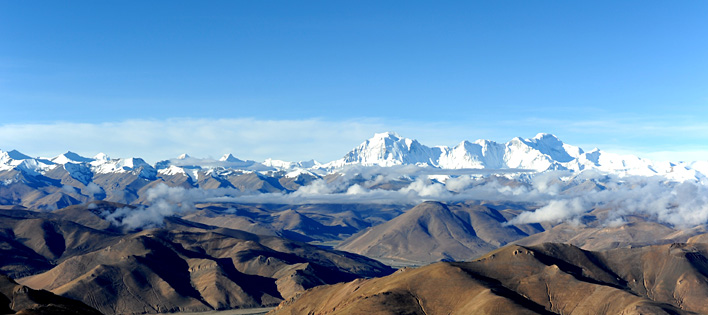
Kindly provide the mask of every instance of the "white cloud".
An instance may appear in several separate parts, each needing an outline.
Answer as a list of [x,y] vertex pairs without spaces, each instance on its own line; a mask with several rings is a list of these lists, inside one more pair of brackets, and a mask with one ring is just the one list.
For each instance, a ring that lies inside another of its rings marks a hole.
[[546,205],[534,211],[526,212],[521,213],[510,222],[513,224],[519,224],[541,222],[552,222],[557,223],[571,219],[587,211],[588,207],[583,202],[580,198],[566,200],[562,199],[558,200],[552,200]]
[[[202,202],[269,203],[277,204],[356,203],[414,205],[426,200],[449,202],[475,200],[519,202],[537,206],[537,210],[523,212],[511,220],[510,224],[542,222],[574,222],[579,224],[581,216],[598,207],[610,210],[603,223],[609,226],[621,225],[627,216],[640,215],[679,227],[689,227],[708,222],[708,186],[695,181],[671,182],[662,177],[618,176],[589,172],[568,176],[568,172],[558,171],[543,173],[525,183],[512,181],[502,177],[470,178],[469,170],[461,170],[444,184],[426,179],[430,170],[423,168],[417,173],[408,168],[373,168],[353,168],[346,174],[332,181],[317,180],[291,193],[244,193],[234,189],[189,189],[161,184],[147,190],[148,206],[121,209],[111,214],[104,214],[106,219],[129,228],[140,228],[160,225],[166,216],[185,213],[194,209],[194,204]],[[382,176],[393,178],[395,173],[402,178],[416,178],[403,187],[393,190],[371,188],[371,184],[381,181]],[[381,174],[388,171],[394,172],[387,175]],[[591,182],[597,185],[583,185]]]
[[92,196],[103,193],[104,192],[102,188],[98,185],[93,182],[91,182],[86,185],[86,193],[90,195],[88,196]]

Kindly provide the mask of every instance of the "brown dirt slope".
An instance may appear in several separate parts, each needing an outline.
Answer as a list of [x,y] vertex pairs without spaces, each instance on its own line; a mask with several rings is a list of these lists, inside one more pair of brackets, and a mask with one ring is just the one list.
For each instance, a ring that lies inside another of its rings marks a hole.
[[391,269],[375,261],[352,254],[330,251],[276,237],[262,236],[235,230],[225,229],[202,230],[197,227],[185,230],[152,229],[128,235],[97,251],[72,257],[47,272],[18,280],[27,286],[46,289],[60,295],[83,301],[106,314],[129,314],[186,311],[201,311],[274,305],[306,289],[319,285],[353,280],[358,277],[382,276],[391,273]]
[[424,202],[388,222],[375,226],[349,238],[336,248],[370,257],[419,262],[433,262],[443,260],[466,260],[474,258],[515,240],[528,236],[528,233],[517,227],[503,225],[507,220],[501,212],[482,205],[467,205],[463,204],[449,205],[437,202]]
[[271,314],[443,314],[681,314],[708,313],[708,306],[705,302],[708,298],[708,244],[676,244],[618,249],[600,252],[586,251],[572,245],[548,243],[536,246],[509,245],[470,262],[438,263],[415,269],[403,269],[387,277],[363,280],[318,287],[307,291],[297,298],[282,303]]
[[84,314],[89,315],[100,315],[101,313],[81,302],[56,295],[43,290],[35,290],[17,283],[12,279],[4,275],[0,275],[0,313],[5,314],[37,314],[80,315]]
[[681,242],[687,242],[690,237],[707,232],[708,226],[702,225],[683,229],[674,227],[668,224],[656,222],[651,218],[635,215],[622,217],[624,223],[613,225],[608,223],[608,215],[612,212],[608,209],[598,208],[585,215],[581,224],[563,223],[554,226],[544,231],[513,242],[520,245],[532,245],[550,242],[571,244],[587,250],[607,250],[615,248],[623,248],[674,243]]
[[109,242],[117,238],[117,234],[93,229],[61,218],[50,213],[33,212],[24,210],[0,210],[0,273],[16,278],[30,275],[48,270],[58,263],[72,256],[89,252],[101,248]]

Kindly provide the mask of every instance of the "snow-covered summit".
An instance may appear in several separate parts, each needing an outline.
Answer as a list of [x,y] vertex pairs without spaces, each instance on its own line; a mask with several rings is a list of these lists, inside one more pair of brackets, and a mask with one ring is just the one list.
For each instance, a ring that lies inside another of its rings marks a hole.
[[304,169],[317,168],[321,167],[321,163],[315,160],[302,161],[298,162],[290,162],[281,160],[269,159],[264,160],[263,165],[277,169],[282,170]]
[[29,174],[40,174],[49,169],[55,167],[54,163],[46,159],[33,158],[18,151],[17,150],[5,151],[0,150],[0,171],[3,171],[15,169],[23,171]]
[[146,178],[152,178],[160,174],[171,175],[201,172],[214,176],[244,172],[260,172],[264,174],[275,171],[284,174],[323,174],[337,172],[348,166],[367,166],[388,167],[400,165],[412,165],[432,168],[453,169],[524,170],[539,172],[550,170],[566,170],[576,172],[591,170],[621,175],[662,176],[672,180],[698,179],[708,181],[708,162],[679,163],[657,162],[629,155],[619,155],[595,149],[587,152],[578,147],[564,143],[553,134],[540,133],[531,138],[516,137],[504,143],[481,139],[472,142],[465,140],[453,147],[441,146],[429,147],[413,139],[403,137],[394,132],[376,133],[339,159],[322,165],[315,160],[296,162],[268,159],[262,163],[240,159],[231,154],[226,154],[218,159],[192,157],[186,154],[151,165],[139,158],[123,158],[113,159],[101,152],[90,159],[70,151],[52,158],[33,158],[17,151],[0,151],[0,171],[16,169],[31,174],[42,174],[61,166],[76,178],[86,182],[95,174],[106,174],[132,172]]
[[464,141],[453,147],[442,146],[430,147],[421,144],[415,140],[402,137],[394,132],[376,133],[376,134],[352,150],[342,158],[323,165],[324,168],[335,169],[350,165],[377,166],[385,167],[397,165],[414,165],[434,167],[444,169],[521,169],[539,172],[550,170],[558,170],[581,171],[590,169],[622,175],[635,175],[650,176],[659,175],[678,180],[697,179],[704,176],[699,172],[691,171],[688,164],[677,164],[656,162],[629,155],[619,155],[596,150],[585,152],[582,148],[564,143],[554,135],[546,133],[540,133],[529,139],[517,137],[505,143],[499,143],[488,140]]
[[16,150],[12,150],[5,153],[4,153],[9,159],[18,160],[32,159],[31,157],[24,154]]
[[219,161],[226,162],[242,162],[244,161],[237,158],[230,153],[222,156],[219,160]]
[[92,162],[96,159],[88,158],[84,157],[76,153],[69,151],[65,152],[67,153],[62,154],[51,159],[51,161],[57,164],[75,163],[79,163]]
[[416,140],[404,138],[393,132],[376,133],[371,139],[367,140],[351,151],[341,159],[330,163],[331,166],[340,166],[354,164],[358,164],[366,166],[390,166],[407,164],[436,166],[437,161],[433,159],[440,154],[440,148],[432,148],[422,145]]

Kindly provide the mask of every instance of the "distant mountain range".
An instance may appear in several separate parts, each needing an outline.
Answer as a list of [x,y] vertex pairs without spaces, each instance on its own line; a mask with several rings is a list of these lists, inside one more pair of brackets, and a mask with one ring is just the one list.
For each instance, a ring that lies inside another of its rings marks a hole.
[[[633,156],[609,153],[596,149],[586,152],[581,148],[566,144],[551,134],[541,134],[529,139],[515,138],[504,144],[488,140],[464,141],[454,147],[435,146],[430,147],[391,132],[376,134],[337,160],[322,164],[316,161],[292,162],[271,159],[261,162],[239,159],[228,153],[218,160],[197,158],[184,154],[176,158],[160,161],[152,165],[138,157],[124,158],[111,158],[102,153],[90,158],[69,152],[53,157],[31,157],[15,150],[0,152],[0,198],[0,204],[19,205],[41,209],[54,209],[95,200],[104,200],[132,204],[145,202],[145,191],[160,183],[178,187],[208,189],[225,188],[252,193],[293,192],[319,179],[330,181],[354,167],[372,167],[383,173],[396,167],[417,167],[428,172],[440,172],[453,175],[466,170],[504,173],[508,176],[557,170],[565,170],[577,173],[590,170],[615,175],[661,176],[674,181],[704,181],[708,172],[708,161],[692,162],[657,162]],[[402,183],[391,182],[384,187],[399,187],[411,178],[409,175]]]
[[59,167],[64,167],[76,179],[82,182],[90,180],[92,174],[124,173],[140,170],[140,176],[149,179],[161,175],[184,174],[196,179],[201,171],[207,171],[210,176],[222,176],[231,171],[245,171],[260,172],[294,170],[308,170],[318,174],[324,174],[338,171],[343,167],[353,165],[386,167],[398,165],[412,165],[445,169],[521,169],[539,172],[550,170],[562,170],[581,171],[591,169],[613,173],[650,176],[661,175],[679,179],[703,178],[708,169],[708,161],[694,162],[657,162],[630,155],[621,155],[605,152],[596,148],[587,152],[576,146],[565,144],[554,135],[541,133],[530,139],[517,137],[503,144],[488,140],[463,141],[455,147],[439,146],[426,146],[416,140],[402,137],[392,131],[376,134],[346,154],[340,159],[323,164],[316,161],[290,162],[272,159],[261,162],[240,159],[229,153],[217,160],[197,158],[184,154],[176,158],[160,161],[151,166],[139,157],[113,159],[102,153],[90,158],[81,156],[70,151],[54,157],[31,157],[15,150],[9,151],[0,151],[0,170],[22,170],[30,174],[42,174]]

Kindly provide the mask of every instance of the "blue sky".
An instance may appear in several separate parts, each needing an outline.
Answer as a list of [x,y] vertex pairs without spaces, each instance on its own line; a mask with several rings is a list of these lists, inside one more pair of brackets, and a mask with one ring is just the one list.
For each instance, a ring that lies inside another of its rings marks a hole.
[[89,156],[101,151],[117,156],[144,156],[150,159],[167,158],[183,152],[205,157],[231,152],[240,157],[259,160],[269,157],[291,160],[315,158],[324,161],[335,159],[376,132],[391,130],[429,145],[453,145],[461,141],[483,138],[504,142],[515,136],[532,137],[539,132],[553,133],[569,144],[660,159],[708,159],[708,1],[622,1],[488,1],[484,2],[350,1],[150,1],[0,1],[0,150],[18,149],[30,155],[55,155],[70,149]]

